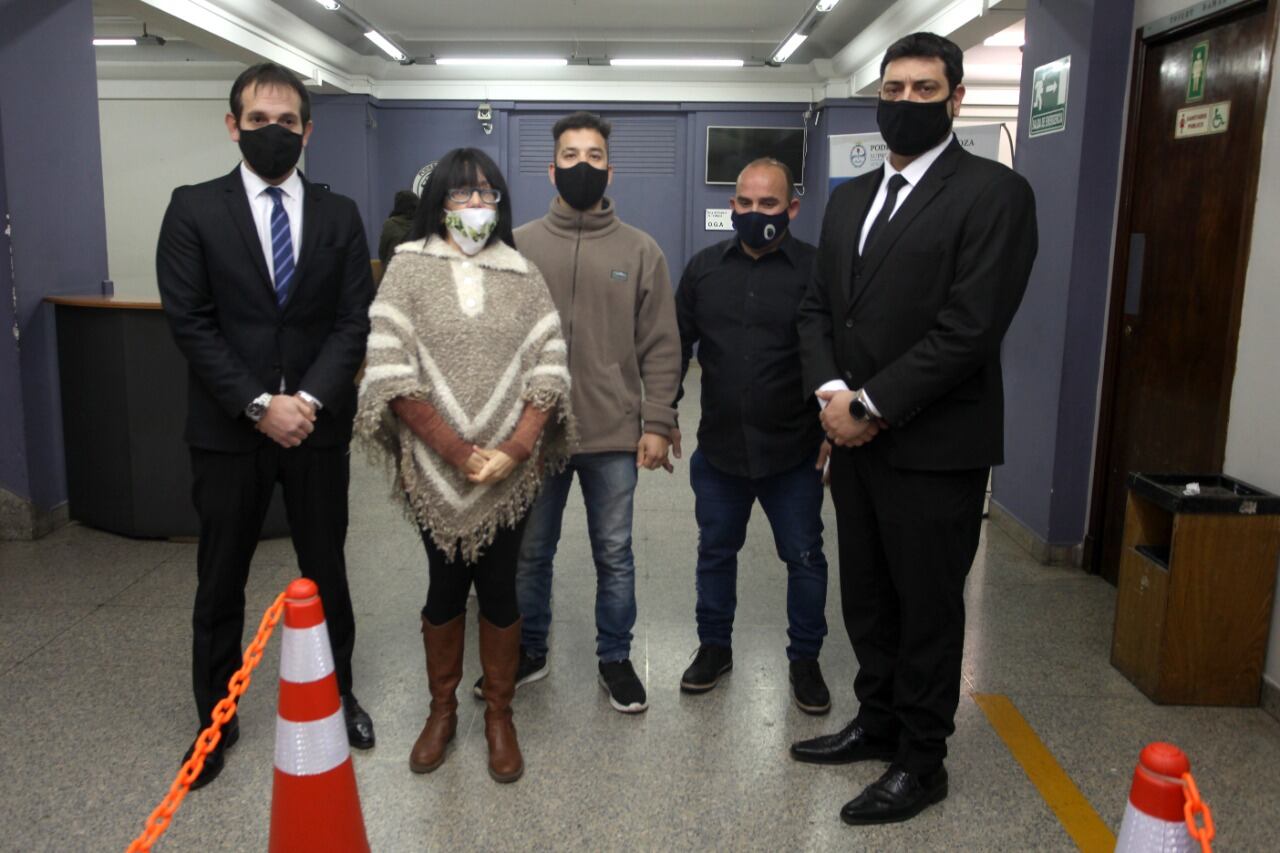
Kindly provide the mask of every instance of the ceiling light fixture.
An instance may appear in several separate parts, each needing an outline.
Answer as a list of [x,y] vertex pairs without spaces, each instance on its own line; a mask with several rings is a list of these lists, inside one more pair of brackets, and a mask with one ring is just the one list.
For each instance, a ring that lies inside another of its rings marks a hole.
[[136,46],[143,44],[162,46],[166,45],[166,40],[162,37],[148,33],[145,22],[142,27],[142,34],[138,36],[114,36],[94,37],[92,41],[94,47],[115,46]]
[[610,65],[624,67],[743,67],[745,63],[740,59],[681,58],[615,58],[609,60]]
[[376,30],[371,30],[364,33],[365,37],[383,51],[387,56],[396,61],[401,62],[405,61],[407,57],[405,53],[401,50],[387,38]]
[[786,62],[794,52],[818,26],[824,15],[836,6],[840,0],[815,0],[787,37],[775,49],[770,64],[779,65]]
[[436,65],[445,66],[488,66],[493,65],[535,67],[553,67],[566,66],[568,62],[567,58],[549,57],[439,57],[434,60]]
[[772,56],[772,62],[780,64],[785,63],[799,46],[806,40],[808,36],[802,33],[793,33]]
[[341,8],[341,4],[335,0],[316,0],[317,3],[325,9],[329,11],[336,11]]

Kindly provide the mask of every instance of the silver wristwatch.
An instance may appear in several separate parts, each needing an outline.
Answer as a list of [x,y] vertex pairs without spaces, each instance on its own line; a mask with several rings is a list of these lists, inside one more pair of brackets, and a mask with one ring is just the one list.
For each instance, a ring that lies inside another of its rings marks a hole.
[[264,392],[253,400],[245,409],[246,416],[255,423],[259,422],[266,413],[270,404],[272,395]]

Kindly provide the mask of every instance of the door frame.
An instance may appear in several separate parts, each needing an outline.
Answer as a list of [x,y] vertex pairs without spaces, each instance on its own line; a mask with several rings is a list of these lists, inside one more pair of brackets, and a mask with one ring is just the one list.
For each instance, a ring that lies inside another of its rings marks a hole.
[[[1114,247],[1105,336],[1105,343],[1088,524],[1083,548],[1084,568],[1092,574],[1101,574],[1102,529],[1106,511],[1105,500],[1116,414],[1117,358],[1124,319],[1124,308],[1129,268],[1129,239],[1134,210],[1133,185],[1138,159],[1138,135],[1143,103],[1142,87],[1149,46],[1184,37],[1187,33],[1216,26],[1225,20],[1261,6],[1268,28],[1264,47],[1271,58],[1272,77],[1278,72],[1274,68],[1280,0],[1258,0],[1222,9],[1144,38],[1141,26],[1135,32],[1119,204],[1113,238]],[[1214,446],[1215,467],[1220,469],[1224,463],[1230,406],[1245,283],[1248,270],[1266,116],[1271,80],[1268,76],[1257,89],[1255,108],[1260,119],[1255,125],[1249,161],[1246,166],[1246,206],[1237,246],[1238,256],[1247,259],[1238,269],[1233,289],[1229,334],[1231,339],[1222,379],[1215,396],[1206,392],[1221,425]]]

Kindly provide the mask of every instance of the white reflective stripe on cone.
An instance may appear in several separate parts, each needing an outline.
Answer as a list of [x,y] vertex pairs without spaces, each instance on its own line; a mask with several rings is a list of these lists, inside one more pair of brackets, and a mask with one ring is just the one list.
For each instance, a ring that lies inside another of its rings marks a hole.
[[1130,804],[1125,813],[1115,849],[1117,853],[1188,853],[1200,847],[1191,837],[1184,821],[1172,822],[1151,816]]
[[275,752],[275,767],[284,773],[297,776],[317,775],[332,770],[348,759],[349,755],[348,739],[342,709],[321,720],[309,722],[293,722],[277,718]]
[[326,624],[322,622],[318,625],[303,629],[285,627],[282,642],[280,679],[297,683],[306,683],[320,680],[334,671],[334,664]]

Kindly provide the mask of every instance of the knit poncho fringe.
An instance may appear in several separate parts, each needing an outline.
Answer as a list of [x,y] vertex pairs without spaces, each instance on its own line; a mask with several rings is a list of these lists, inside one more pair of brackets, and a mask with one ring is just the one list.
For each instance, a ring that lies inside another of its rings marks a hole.
[[[371,331],[355,423],[356,435],[372,456],[385,458],[392,478],[392,495],[415,524],[429,531],[436,545],[450,557],[474,563],[501,527],[513,528],[531,507],[545,476],[563,470],[576,439],[572,413],[566,348],[556,310],[539,271],[508,245],[498,242],[468,259],[435,235],[429,240],[400,244],[370,309]],[[477,485],[431,450],[390,410],[389,403],[398,396],[427,401],[464,440],[491,449],[511,436],[525,405],[555,410],[529,457],[501,481]]]

